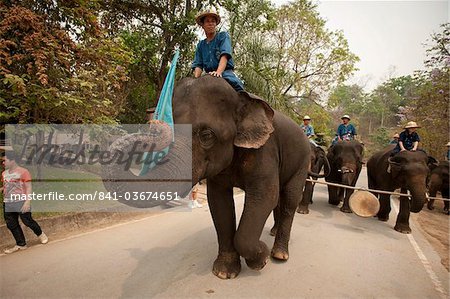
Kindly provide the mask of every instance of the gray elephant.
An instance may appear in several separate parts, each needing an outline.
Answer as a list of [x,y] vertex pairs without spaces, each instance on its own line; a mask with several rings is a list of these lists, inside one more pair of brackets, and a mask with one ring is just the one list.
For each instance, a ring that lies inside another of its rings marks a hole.
[[[401,188],[401,193],[405,193],[409,190],[412,196],[411,200],[407,197],[400,197],[400,207],[395,226],[396,231],[407,234],[411,232],[409,221],[410,212],[417,213],[421,211],[426,201],[426,181],[428,173],[428,157],[426,153],[422,151],[404,151],[400,152],[394,156],[390,157],[392,151],[396,145],[391,145],[380,151],[374,154],[367,162],[368,184],[370,189],[374,189],[386,191],[393,191],[398,188]],[[382,221],[388,221],[391,209],[390,198],[390,194],[380,194],[374,193],[375,196],[379,197],[380,205],[380,209],[377,215],[378,219]]]
[[[429,181],[429,195],[432,197],[436,197],[437,192],[441,192],[442,198],[447,200],[444,203],[444,208],[443,212],[448,215],[450,215],[449,207],[450,203],[448,199],[450,199],[449,192],[449,161],[441,161],[437,167],[434,167],[431,173]],[[434,208],[434,199],[430,199],[427,205],[428,209],[433,210]]]
[[[311,163],[311,172],[318,174],[324,169],[324,174],[315,176],[313,175],[307,177],[316,180],[319,178],[327,177],[331,171],[329,162],[327,158],[327,154],[325,152],[320,146],[316,146],[312,143],[310,144],[311,150],[311,157],[310,155]],[[313,203],[313,199],[312,201],[314,191],[315,183],[307,181],[305,187],[303,194],[302,200],[301,200],[297,209],[297,212],[301,214],[308,214],[309,212],[308,207],[310,203]]]
[[[249,268],[258,270],[263,268],[267,262],[269,255],[278,260],[288,260],[288,246],[293,218],[302,194],[309,167],[310,148],[309,143],[299,126],[287,117],[271,108],[267,103],[258,97],[246,92],[236,92],[225,80],[207,75],[196,79],[187,78],[180,81],[175,87],[173,101],[173,116],[176,124],[192,124],[192,186],[207,177],[207,190],[209,207],[218,237],[218,256],[213,265],[213,273],[220,278],[226,279],[236,277],[241,269],[240,257],[244,257]],[[154,168],[145,178],[157,177],[161,173],[166,174],[177,170],[177,166],[183,162],[183,147],[189,147],[179,142],[170,151],[165,163]],[[266,221],[271,212],[278,204],[280,208],[280,223],[271,253],[265,243],[259,240]],[[233,187],[239,187],[245,191],[245,205],[238,227],[236,228],[235,204],[233,198]],[[131,188],[150,191],[145,183],[136,183]],[[110,167],[106,172],[110,175],[121,175],[114,172],[114,168]],[[149,136],[141,142],[153,142]]]
[[[327,156],[331,169],[330,174],[324,179],[328,182],[341,184],[351,186],[355,186],[362,168],[364,145],[358,141],[353,140],[351,141],[340,141],[333,145],[328,150]],[[355,190],[345,188],[332,186],[328,185],[329,203],[333,205],[337,205],[343,200],[343,205],[340,210],[346,213],[352,213],[349,204],[349,199]]]

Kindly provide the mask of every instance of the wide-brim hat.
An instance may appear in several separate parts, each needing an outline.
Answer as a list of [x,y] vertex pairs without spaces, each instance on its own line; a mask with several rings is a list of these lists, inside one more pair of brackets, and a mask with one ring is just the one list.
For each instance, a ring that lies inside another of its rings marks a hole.
[[450,142],[449,141],[446,145],[448,148],[450,146]]
[[306,115],[303,117],[303,120],[311,120],[310,116]]
[[343,119],[345,119],[346,118],[350,120],[351,118],[350,119],[349,115],[344,115],[340,118]]
[[399,138],[399,134],[397,133],[396,133],[391,137],[395,138]]
[[219,14],[213,10],[209,9],[211,10],[206,10],[201,12],[197,15],[195,19],[197,24],[201,26],[202,24],[203,26],[203,19],[207,16],[212,16],[216,18],[217,23],[218,25],[221,21],[221,18]]
[[356,191],[350,196],[349,200],[349,204],[352,211],[357,215],[361,217],[372,217],[376,215],[380,209],[380,205],[377,197],[368,191],[364,191]]
[[413,128],[420,128],[420,126],[418,126],[416,122],[412,121],[408,122],[405,126],[404,129]]

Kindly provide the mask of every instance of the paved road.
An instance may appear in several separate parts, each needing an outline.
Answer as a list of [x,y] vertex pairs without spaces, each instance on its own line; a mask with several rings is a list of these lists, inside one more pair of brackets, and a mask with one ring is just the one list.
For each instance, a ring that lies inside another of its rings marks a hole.
[[[391,213],[391,220],[386,224],[373,219],[362,219],[353,214],[345,214],[326,203],[327,195],[325,186],[316,186],[315,202],[309,215],[297,214],[294,220],[290,249],[290,260],[285,263],[270,261],[261,272],[249,270],[243,261],[242,273],[235,280],[220,280],[210,272],[217,250],[216,237],[207,206],[191,212],[176,210],[129,223],[34,247],[22,252],[0,257],[0,297],[47,297],[51,298],[74,297],[111,297],[115,298],[142,297],[194,297],[215,298],[258,297],[364,298],[371,297],[424,298],[445,298],[448,293],[449,274],[441,265],[436,254],[414,226],[412,238],[393,231],[395,217]],[[272,223],[270,218],[263,233],[262,240],[271,245],[273,240],[268,233]],[[235,197],[241,211],[243,196],[239,195]],[[358,183],[363,187],[365,177]]]

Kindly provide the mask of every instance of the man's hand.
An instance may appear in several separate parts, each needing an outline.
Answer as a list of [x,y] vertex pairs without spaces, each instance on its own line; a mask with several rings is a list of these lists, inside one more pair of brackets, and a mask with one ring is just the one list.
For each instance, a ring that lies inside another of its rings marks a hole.
[[201,76],[203,70],[201,68],[197,67],[194,69],[194,78],[197,78]]
[[214,71],[207,73],[215,77],[222,77],[222,72],[217,71]]
[[30,211],[31,207],[31,202],[30,200],[26,200],[21,209],[22,214],[23,213],[26,213]]

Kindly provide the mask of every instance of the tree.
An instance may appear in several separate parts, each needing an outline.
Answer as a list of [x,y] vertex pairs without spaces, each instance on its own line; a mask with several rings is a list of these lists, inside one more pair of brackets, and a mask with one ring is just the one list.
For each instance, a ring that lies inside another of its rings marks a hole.
[[[133,35],[133,42],[140,44],[145,48],[134,48],[134,53],[142,59],[139,63],[146,63],[148,67],[145,71],[149,81],[153,83],[154,87],[158,94],[162,88],[169,64],[177,47],[180,49],[179,67],[182,71],[176,73],[181,74],[189,68],[193,55],[194,45],[197,38],[195,32],[196,28],[194,17],[205,5],[216,5],[218,1],[206,0],[170,0],[153,1],[139,0],[133,1],[119,0],[101,1],[102,14],[102,24],[107,28],[110,35],[115,36],[120,35],[124,30],[129,35]],[[138,71],[142,71],[142,64]],[[142,40],[138,40],[141,35]]]
[[11,1],[0,10],[0,106],[4,112],[0,112],[1,123],[110,123],[115,121],[118,111],[124,103],[123,84],[128,80],[127,71],[131,57],[121,40],[105,37],[97,23],[95,3],[80,1],[67,2],[61,1]]
[[276,93],[294,99],[300,96],[304,97],[311,93],[322,94],[347,79],[350,74],[355,70],[354,64],[359,58],[349,51],[348,44],[341,31],[330,31],[325,27],[326,23],[319,15],[316,4],[308,0],[297,0],[281,7],[276,13],[277,28],[269,32],[268,42],[275,45],[277,58],[273,66],[273,71],[276,75],[274,82]]
[[450,30],[450,23],[441,25],[442,32],[431,35],[432,43],[427,50],[426,70],[416,74],[416,80],[420,83],[413,104],[413,112],[416,120],[424,128],[419,130],[422,140],[422,144],[429,154],[442,159],[445,145],[448,141],[449,135],[449,110],[450,62],[449,58],[450,40],[449,36]]

